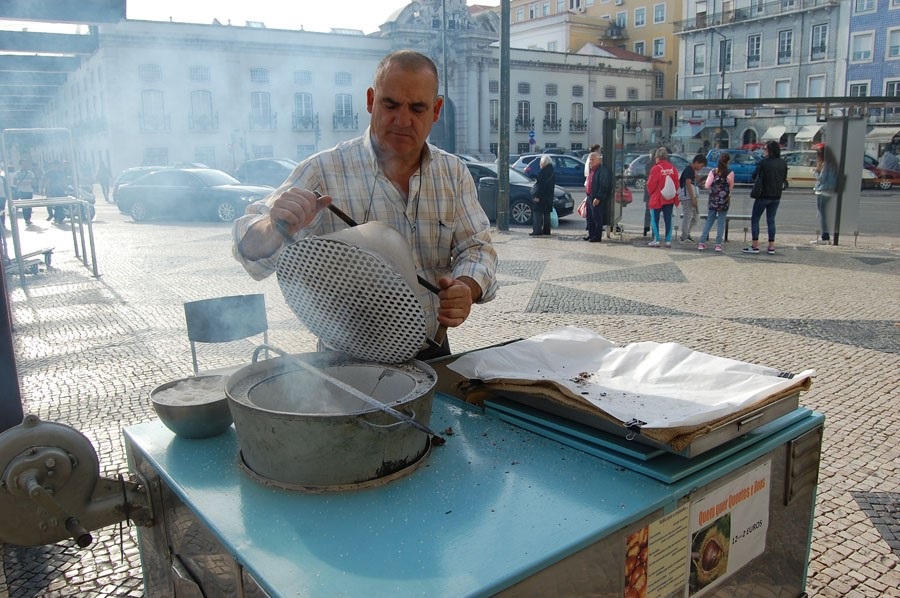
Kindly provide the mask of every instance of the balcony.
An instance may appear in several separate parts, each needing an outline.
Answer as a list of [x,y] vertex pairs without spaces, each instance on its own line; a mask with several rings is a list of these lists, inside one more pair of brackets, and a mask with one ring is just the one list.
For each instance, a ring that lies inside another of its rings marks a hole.
[[562,120],[545,117],[543,120],[543,124],[542,131],[545,133],[559,133],[561,129]]
[[310,114],[294,112],[292,114],[292,130],[296,132],[301,131],[319,131],[319,121],[318,114]]
[[825,60],[827,48],[824,44],[820,46],[815,46],[811,48],[810,60]]
[[534,118],[529,119],[520,117],[516,117],[515,122],[515,132],[519,133],[532,131],[534,127]]
[[219,127],[217,114],[199,113],[195,114],[193,113],[189,115],[189,130],[197,132],[202,132],[217,131]]
[[588,125],[588,121],[585,119],[574,119],[569,121],[569,133],[583,133],[587,132]]
[[358,114],[346,115],[333,114],[333,130],[358,130]]
[[782,65],[791,63],[792,52],[778,52],[777,57],[777,64]]
[[161,113],[141,113],[139,116],[139,123],[141,132],[169,132],[171,128],[170,119],[170,115]]
[[249,118],[249,130],[275,130],[277,125],[277,114],[251,114]]
[[754,19],[771,18],[794,14],[799,12],[817,8],[838,7],[842,0],[797,0],[793,2],[786,2],[782,0],[777,0],[761,4],[755,4],[751,7],[736,8],[724,12],[710,13],[699,13],[694,17],[673,23],[673,30],[676,35]]
[[615,40],[619,41],[628,39],[628,34],[626,28],[617,24],[611,23],[606,28],[601,30],[598,36],[598,40],[603,41],[610,41]]
[[760,55],[747,55],[747,69],[756,68],[760,68]]

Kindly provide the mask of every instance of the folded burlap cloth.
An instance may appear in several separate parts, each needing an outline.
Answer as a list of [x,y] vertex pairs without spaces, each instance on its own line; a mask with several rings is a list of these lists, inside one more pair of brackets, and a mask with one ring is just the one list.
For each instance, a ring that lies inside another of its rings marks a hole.
[[703,434],[774,402],[809,388],[814,374],[811,370],[794,375],[770,368],[700,353],[673,343],[641,343],[619,347],[590,331],[571,326],[506,345],[465,354],[448,367],[467,378],[458,384],[461,394],[469,402],[481,405],[486,399],[505,396],[515,401],[515,393],[528,394],[534,403],[543,400],[597,417],[681,451]]

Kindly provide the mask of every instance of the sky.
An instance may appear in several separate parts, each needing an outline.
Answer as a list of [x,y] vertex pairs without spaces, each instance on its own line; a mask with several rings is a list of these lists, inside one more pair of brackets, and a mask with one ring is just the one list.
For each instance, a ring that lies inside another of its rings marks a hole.
[[[210,23],[216,17],[223,25],[230,19],[233,25],[243,25],[247,21],[262,21],[268,28],[299,29],[327,32],[334,28],[360,29],[367,34],[375,32],[393,13],[409,4],[411,0],[302,0],[291,2],[280,0],[218,0],[214,2],[197,2],[189,0],[127,0],[126,15],[128,19],[166,21],[170,18],[177,22]],[[500,0],[468,0],[468,4],[496,6]]]

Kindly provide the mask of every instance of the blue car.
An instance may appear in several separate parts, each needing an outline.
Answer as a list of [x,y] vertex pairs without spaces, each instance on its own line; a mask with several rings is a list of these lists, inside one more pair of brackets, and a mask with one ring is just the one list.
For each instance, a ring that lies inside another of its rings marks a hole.
[[[556,185],[567,187],[583,187],[585,183],[584,168],[584,162],[573,156],[557,154],[548,154],[553,162],[555,181]],[[528,163],[523,172],[532,179],[536,178],[540,170],[540,154],[538,154]]]
[[[728,167],[734,172],[736,184],[752,184],[752,176],[761,158],[756,154],[748,150],[738,149],[726,149],[720,151],[725,151],[731,155],[731,160]],[[719,155],[720,150],[714,149],[709,151],[707,155],[708,167],[713,170],[718,163]]]

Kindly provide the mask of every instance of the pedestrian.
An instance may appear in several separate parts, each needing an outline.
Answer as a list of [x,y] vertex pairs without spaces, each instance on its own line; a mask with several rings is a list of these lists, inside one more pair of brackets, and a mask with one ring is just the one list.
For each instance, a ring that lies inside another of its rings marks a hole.
[[665,234],[664,241],[665,247],[671,247],[672,227],[672,215],[674,207],[680,204],[677,191],[678,181],[678,172],[668,159],[668,151],[663,147],[656,150],[656,162],[650,170],[647,181],[647,186],[650,198],[648,203],[651,213],[651,227],[653,238],[647,245],[654,247],[660,247],[659,218],[661,214],[665,222]]
[[896,171],[900,166],[900,161],[894,153],[891,146],[889,145],[885,147],[884,151],[879,160],[878,168],[888,170]]
[[775,254],[775,238],[776,230],[775,219],[787,175],[787,164],[780,156],[781,150],[777,141],[771,140],[766,143],[763,151],[764,157],[757,165],[753,174],[753,186],[750,194],[754,201],[751,212],[751,225],[752,245],[741,250],[745,253],[759,254],[760,221],[762,214],[766,214],[768,241],[767,253]]
[[[31,169],[29,161],[24,159],[20,161],[19,168],[13,176],[12,183],[15,199],[20,200],[28,200],[32,199],[36,184],[36,178],[34,173]],[[32,210],[29,206],[22,209],[24,221],[27,225],[31,225]]]
[[[44,195],[48,198],[60,198],[67,196],[67,178],[60,161],[52,161],[44,175],[43,184],[43,189]],[[56,223],[62,223],[65,217],[65,206],[59,206],[53,207],[48,205],[49,219],[55,219]]]
[[[584,172],[585,180],[585,184],[587,184],[587,180],[591,166],[587,156],[585,157]],[[594,144],[590,146],[588,154],[593,153],[599,153],[600,149],[600,144]]]
[[[433,338],[438,326],[457,327],[469,317],[472,305],[493,299],[498,288],[496,252],[492,244],[488,217],[480,206],[474,181],[464,163],[457,157],[426,143],[434,123],[440,118],[443,99],[438,93],[438,70],[431,59],[417,52],[403,50],[389,54],[377,65],[373,85],[367,90],[366,107],[371,116],[370,124],[362,136],[342,142],[299,163],[287,180],[266,198],[250,205],[233,227],[233,255],[255,280],[273,274],[283,247],[289,244],[276,227],[275,222],[283,223],[294,240],[344,229],[344,223],[325,208],[333,201],[356,222],[379,221],[397,230],[408,242],[420,276],[441,289],[438,296],[423,289],[415,289],[424,308],[428,336]],[[451,353],[446,339],[439,351],[420,350],[418,359],[427,359]]]
[[697,224],[699,219],[697,183],[697,174],[707,163],[707,158],[702,154],[698,154],[693,157],[692,163],[685,167],[679,178],[679,186],[681,190],[682,214],[682,229],[679,241],[693,243],[694,239],[690,236],[693,227]]
[[[651,212],[649,206],[650,193],[648,188],[645,183],[644,187],[643,200],[645,207],[643,225],[643,236],[646,237],[650,231],[651,227]],[[655,154],[657,150],[651,150],[646,163],[646,170],[647,174],[655,163],[656,159]]]
[[820,146],[817,150],[817,164],[815,169],[816,181],[814,188],[815,193],[820,236],[814,243],[826,245],[830,244],[830,236],[827,211],[828,203],[837,189],[838,177],[838,165],[833,152],[829,146]]
[[553,200],[555,188],[555,175],[552,157],[544,153],[540,158],[540,169],[532,190],[533,207],[532,212],[532,231],[529,236],[551,235],[551,212],[553,208]]
[[587,157],[590,168],[587,186],[588,201],[587,209],[588,234],[583,239],[592,242],[601,242],[604,230],[604,220],[613,191],[613,176],[608,167],[603,164],[602,156],[597,152],[593,152]]
[[706,249],[706,244],[714,220],[717,226],[716,232],[715,251],[722,253],[727,214],[730,207],[731,191],[734,187],[735,173],[729,169],[729,165],[731,157],[728,152],[720,152],[717,167],[708,173],[705,186],[709,193],[709,197],[707,205],[707,217],[703,228],[698,246],[698,250],[702,251]]
[[101,159],[99,163],[95,178],[100,185],[105,201],[109,203],[109,190],[111,177],[111,173],[109,167],[104,160]]

